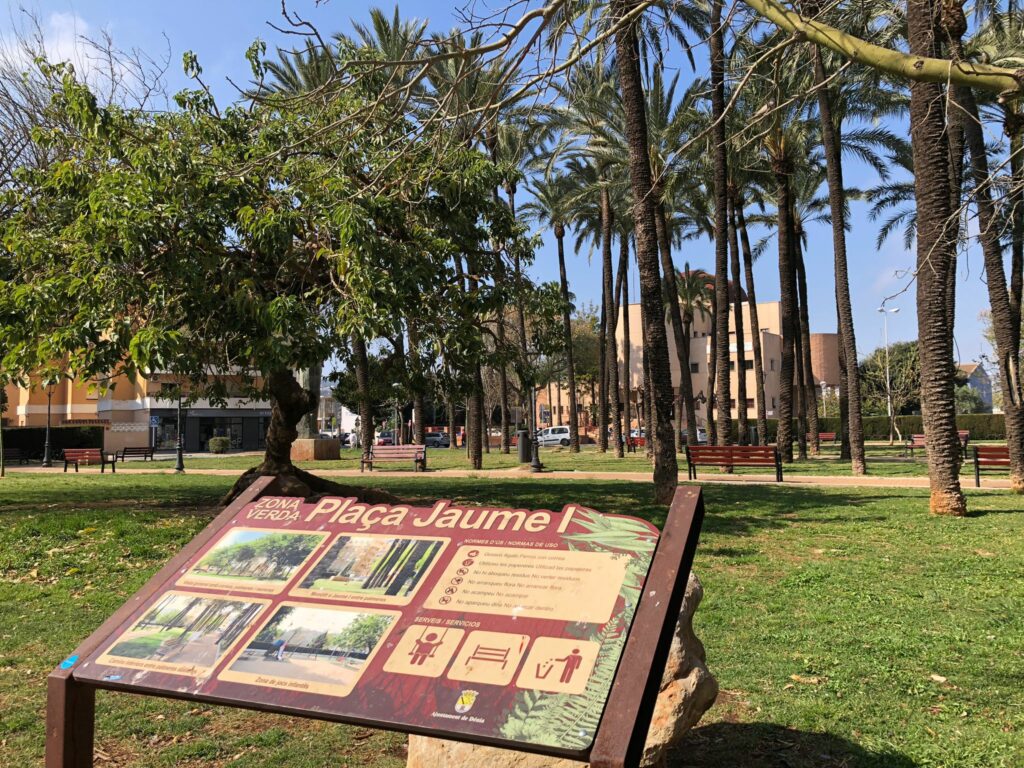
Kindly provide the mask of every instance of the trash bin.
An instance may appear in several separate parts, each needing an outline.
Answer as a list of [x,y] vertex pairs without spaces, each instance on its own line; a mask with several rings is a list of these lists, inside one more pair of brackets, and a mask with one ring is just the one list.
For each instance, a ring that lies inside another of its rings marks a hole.
[[523,429],[517,431],[518,458],[520,463],[524,464],[532,462],[532,441],[530,440],[528,430]]

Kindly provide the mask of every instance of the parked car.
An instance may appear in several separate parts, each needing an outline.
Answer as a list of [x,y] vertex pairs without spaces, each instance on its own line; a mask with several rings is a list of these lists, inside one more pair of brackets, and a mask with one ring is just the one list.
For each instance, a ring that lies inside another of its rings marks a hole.
[[429,448],[446,448],[450,447],[450,439],[447,432],[433,432],[425,434],[425,446]]
[[635,439],[636,438],[645,438],[645,431],[644,427],[639,429],[632,429],[630,432],[630,437]]
[[395,436],[393,431],[387,430],[379,433],[376,444],[380,446],[388,446],[395,445]]
[[570,443],[568,426],[554,426],[539,430],[537,434],[538,444],[541,446],[551,446],[558,445],[566,448]]
[[708,441],[708,437],[707,432],[705,428],[697,427],[697,440],[698,444],[702,445],[706,445]]

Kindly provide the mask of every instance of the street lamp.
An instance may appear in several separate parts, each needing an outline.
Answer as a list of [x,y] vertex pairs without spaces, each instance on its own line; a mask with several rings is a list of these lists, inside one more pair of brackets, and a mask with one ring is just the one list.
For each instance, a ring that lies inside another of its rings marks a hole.
[[177,399],[176,451],[176,461],[175,472],[179,474],[184,473],[185,469],[184,465],[183,452],[182,414],[182,393],[179,391]]
[[52,467],[51,440],[51,418],[52,396],[53,392],[52,388],[53,382],[47,382],[47,415],[43,458],[42,467]]
[[536,413],[537,415],[537,389],[531,384],[530,389],[532,398],[530,419],[531,425],[533,454],[530,466],[532,473],[539,473],[543,471],[543,465],[540,461],[539,456],[539,440]]
[[827,408],[826,395],[828,386],[826,381],[822,380],[820,383],[820,387],[822,392],[822,412],[823,418],[827,418]]
[[885,382],[886,388],[887,410],[889,421],[889,444],[892,445],[894,441],[893,429],[894,423],[893,407],[891,386],[890,371],[889,345],[887,327],[887,322],[889,314],[895,314],[900,311],[898,307],[887,309],[883,299],[882,306],[877,311],[883,314],[883,318],[885,357]]

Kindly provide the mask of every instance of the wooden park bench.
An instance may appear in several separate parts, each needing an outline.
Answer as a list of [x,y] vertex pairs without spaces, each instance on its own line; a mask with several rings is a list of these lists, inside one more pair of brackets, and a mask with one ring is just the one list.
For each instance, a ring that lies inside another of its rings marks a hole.
[[153,460],[155,451],[153,447],[141,446],[143,447],[123,447],[120,452],[115,454],[117,460],[123,463],[129,458],[141,458],[144,460]]
[[67,448],[63,450],[64,464],[64,472],[66,473],[69,465],[73,465],[77,473],[81,462],[87,465],[100,464],[102,474],[107,464],[111,466],[112,473],[116,471],[116,455],[107,455],[101,448]]
[[782,482],[783,476],[780,453],[775,445],[755,446],[740,446],[736,445],[726,446],[708,445],[706,446],[686,446],[686,456],[688,464],[689,479],[697,480],[696,467],[700,465],[726,467],[731,469],[735,467],[774,467],[777,482]]
[[[915,448],[927,448],[927,436],[924,434],[914,434],[906,441],[904,454],[913,457]],[[958,437],[962,456],[966,460],[969,440],[969,430],[958,430]]]
[[371,446],[368,457],[361,458],[360,468],[361,472],[367,466],[371,472],[375,463],[413,461],[414,471],[426,470],[426,450],[424,445]]
[[18,448],[8,448],[3,451],[4,464],[9,464],[16,463],[23,464],[27,464],[29,461],[28,457],[22,449]]
[[908,456],[913,457],[915,448],[927,448],[926,434],[913,434],[910,438],[906,440],[904,447],[904,456]]
[[1000,446],[975,446],[973,461],[976,487],[980,487],[980,475],[982,471],[1000,471],[1008,469],[1010,465],[1008,445]]

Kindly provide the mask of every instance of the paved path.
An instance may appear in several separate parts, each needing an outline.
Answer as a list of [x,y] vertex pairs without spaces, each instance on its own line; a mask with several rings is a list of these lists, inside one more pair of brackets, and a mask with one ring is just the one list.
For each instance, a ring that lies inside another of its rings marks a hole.
[[[388,470],[370,474],[352,470],[327,469],[315,471],[318,476],[372,479],[378,477],[441,478],[485,478],[547,480],[612,480],[643,483],[652,482],[652,474],[643,472],[581,471],[554,470],[536,474],[515,468],[484,470],[449,469],[433,470],[426,473],[400,470]],[[845,487],[929,488],[928,476],[839,476],[786,474],[783,485]],[[775,484],[774,474],[739,474],[733,475],[709,473],[699,477],[698,484]],[[1009,479],[1000,477],[984,477],[982,489],[975,489],[972,478],[966,474],[961,477],[964,491],[1010,489]],[[191,468],[186,466],[186,474],[218,476],[239,476],[243,470]],[[116,474],[174,474],[174,469],[122,468]],[[7,468],[10,473],[63,473],[58,469],[20,466]],[[99,474],[99,468],[82,467],[81,474]]]

